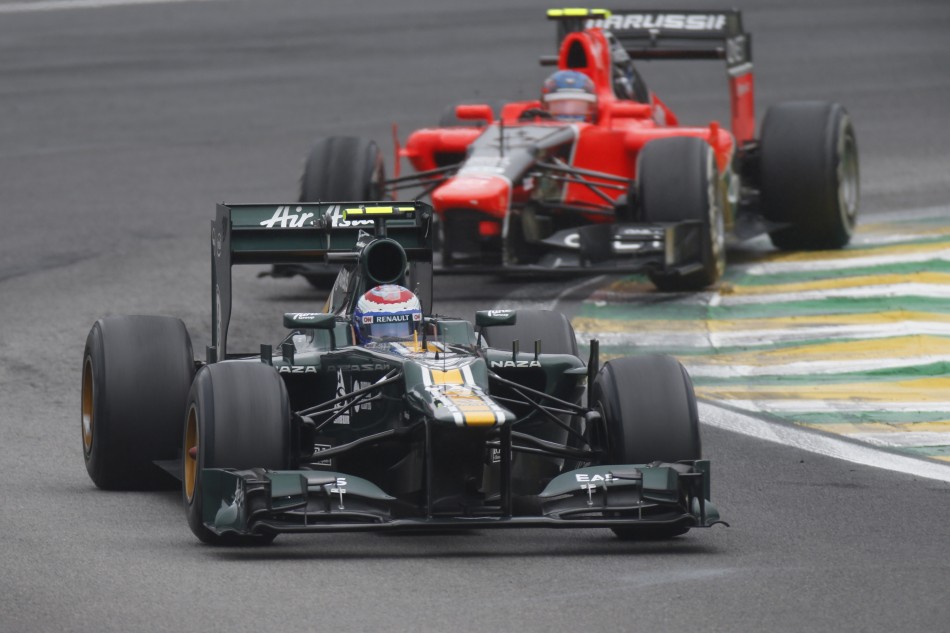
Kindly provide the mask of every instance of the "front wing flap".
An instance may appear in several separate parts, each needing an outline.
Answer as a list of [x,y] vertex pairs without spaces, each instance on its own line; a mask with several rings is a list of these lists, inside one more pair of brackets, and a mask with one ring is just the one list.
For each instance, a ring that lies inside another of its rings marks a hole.
[[595,273],[641,273],[652,271],[689,275],[702,267],[703,226],[700,221],[685,220],[680,222],[655,224],[625,223],[607,223],[562,230],[537,243],[549,249],[537,263],[492,265],[466,264],[436,268],[434,273],[445,275],[487,274],[505,273],[542,276],[587,275]]
[[637,223],[607,223],[562,230],[543,240],[544,244],[554,249],[577,252],[581,262],[595,265],[609,260],[624,261],[638,261],[654,265],[659,268],[669,270],[688,265],[701,259],[702,225],[699,221],[682,221],[674,223],[643,224]]
[[425,508],[412,506],[389,495],[369,481],[343,473],[320,471],[287,471],[208,469],[202,471],[202,514],[204,526],[216,534],[370,531],[440,529],[451,527],[481,528],[526,527],[578,528],[676,524],[688,527],[709,527],[721,522],[718,511],[709,500],[709,462],[704,459],[687,462],[596,466],[570,471],[554,478],[537,497],[538,503],[525,506],[539,508],[537,514],[519,515],[486,509],[461,516],[427,515]]

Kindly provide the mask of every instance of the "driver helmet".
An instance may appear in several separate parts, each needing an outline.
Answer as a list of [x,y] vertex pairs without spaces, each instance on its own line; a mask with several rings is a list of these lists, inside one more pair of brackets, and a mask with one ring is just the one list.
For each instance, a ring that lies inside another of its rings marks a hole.
[[387,341],[403,341],[412,340],[422,325],[422,310],[420,301],[410,290],[399,285],[388,284],[377,286],[368,291],[358,300],[353,316],[353,323],[356,336],[360,344],[376,343]]
[[582,72],[570,70],[561,70],[552,74],[543,84],[541,98],[542,106],[551,113],[554,118],[565,121],[592,121],[596,110],[597,102],[593,81]]

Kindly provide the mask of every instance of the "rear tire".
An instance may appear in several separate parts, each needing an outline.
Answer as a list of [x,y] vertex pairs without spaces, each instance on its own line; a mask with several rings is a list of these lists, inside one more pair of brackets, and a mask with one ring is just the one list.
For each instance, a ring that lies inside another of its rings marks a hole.
[[489,346],[498,349],[510,349],[514,340],[519,340],[520,349],[526,352],[533,351],[533,343],[537,340],[541,340],[541,352],[548,354],[568,354],[579,357],[579,351],[574,330],[568,318],[559,312],[543,310],[518,310],[516,323],[511,326],[502,326],[486,329],[484,337]]
[[205,527],[203,519],[202,470],[206,468],[229,468],[239,470],[254,468],[278,470],[292,468],[289,396],[283,381],[273,367],[261,363],[237,361],[213,364],[202,368],[195,378],[188,399],[182,444],[182,493],[189,525],[196,536],[203,542],[215,545],[253,545],[270,543],[275,535],[255,535],[217,534]]
[[110,490],[140,490],[168,487],[173,479],[153,462],[178,458],[181,419],[194,373],[194,360],[190,338],[182,320],[161,316],[119,316],[99,319],[91,329],[85,345],[82,376],[81,413],[84,462],[89,476],[99,488]]
[[648,277],[660,291],[696,291],[715,283],[725,271],[725,231],[723,213],[723,196],[720,176],[712,149],[703,139],[691,137],[676,137],[655,140],[647,144],[639,154],[637,168],[637,197],[644,222],[677,222],[685,220],[697,220],[702,223],[701,240],[699,247],[701,269],[685,275],[665,272],[651,272]]
[[777,248],[803,250],[838,249],[848,245],[856,223],[859,204],[859,167],[855,134],[847,111],[840,104],[823,102],[791,102],[770,107],[763,121],[760,145],[762,208],[767,219],[788,225],[769,233],[771,240]]
[[[673,357],[662,355],[610,359],[602,368],[592,386],[592,406],[601,411],[606,437],[598,439],[606,446],[608,464],[647,464],[655,461],[672,462],[701,459],[701,445],[697,404],[691,380],[684,367]],[[612,528],[615,534],[622,539],[666,539],[685,533],[689,526],[642,525]]]
[[382,153],[374,141],[358,137],[327,137],[318,139],[314,144],[306,161],[301,181],[299,202],[336,201],[367,201],[378,200],[382,197],[385,172]]
[[[306,160],[300,184],[299,202],[338,201],[374,201],[384,198],[385,167],[382,153],[375,142],[359,137],[328,137],[318,139],[314,144]],[[320,289],[329,289],[335,280],[340,267],[323,264],[316,264],[307,267],[309,271],[303,275],[311,285]]]

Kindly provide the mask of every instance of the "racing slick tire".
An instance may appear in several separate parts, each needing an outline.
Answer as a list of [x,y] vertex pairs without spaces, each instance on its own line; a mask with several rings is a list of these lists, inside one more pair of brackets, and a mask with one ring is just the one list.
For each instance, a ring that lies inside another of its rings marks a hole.
[[254,468],[287,469],[292,468],[290,413],[289,397],[283,381],[273,367],[257,362],[235,361],[207,365],[198,372],[188,395],[182,442],[182,494],[190,528],[202,542],[215,545],[254,545],[271,543],[275,534],[256,535],[216,534],[206,527],[202,520],[202,470],[208,468],[231,468],[239,470]]
[[195,368],[191,341],[183,322],[175,318],[160,316],[115,316],[98,320],[88,333],[83,358],[81,401],[81,417],[84,460],[89,476],[99,488],[110,490],[140,490],[167,487],[174,480],[153,462],[178,459],[181,420]]
[[[683,366],[674,357],[663,355],[648,355],[614,359],[606,362],[593,382],[591,405],[603,416],[605,436],[600,441],[606,444],[608,464],[648,464],[656,461],[671,462],[701,459],[701,444],[697,403],[691,379]],[[613,528],[614,534],[623,539],[666,539],[685,533],[690,527],[678,525],[635,525]]]
[[533,341],[541,340],[541,352],[548,354],[567,354],[579,357],[579,352],[575,332],[568,318],[559,312],[544,310],[517,310],[516,324],[509,326],[494,327],[486,329],[484,336],[489,346],[498,349],[511,349],[513,341],[518,340],[523,351],[533,351]]
[[686,274],[676,272],[652,271],[648,276],[660,291],[693,291],[702,289],[716,282],[725,270],[725,235],[722,184],[712,148],[703,139],[692,137],[674,137],[654,140],[643,147],[638,157],[637,174],[637,197],[644,222],[677,222],[685,220],[697,220],[701,222],[700,269]]
[[856,222],[859,204],[859,170],[856,137],[849,115],[843,106],[834,103],[816,101],[784,103],[769,107],[763,120],[760,144],[761,204],[766,219],[786,225],[769,233],[772,243],[779,249],[813,250],[842,248],[849,242]]
[[[383,156],[377,144],[370,140],[358,137],[341,136],[320,138],[314,144],[306,160],[301,178],[299,202],[335,201],[362,201],[381,200],[384,195],[385,168]],[[335,265],[316,264],[307,266],[304,276],[312,286],[322,289],[331,287],[340,268]]]

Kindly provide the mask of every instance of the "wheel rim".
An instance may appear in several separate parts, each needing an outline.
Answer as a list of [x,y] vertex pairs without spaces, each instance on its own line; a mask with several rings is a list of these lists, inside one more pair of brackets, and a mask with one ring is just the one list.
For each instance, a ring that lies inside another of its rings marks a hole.
[[716,278],[721,277],[725,271],[725,228],[723,215],[718,204],[710,207],[711,216],[710,221],[711,247],[716,270]]
[[849,231],[855,222],[858,209],[859,183],[859,175],[856,143],[853,135],[848,128],[843,135],[839,146],[838,181],[838,192],[839,204],[843,218]]
[[83,366],[81,415],[84,452],[87,456],[92,452],[94,425],[94,387],[92,361],[90,357],[87,357]]
[[193,404],[189,409],[186,424],[183,449],[183,482],[186,499],[190,503],[193,499],[197,485],[199,440],[198,439],[198,417],[196,409]]
[[707,176],[708,184],[710,245],[713,261],[716,271],[716,279],[720,278],[725,271],[725,226],[720,194],[720,179],[713,152],[708,150]]

